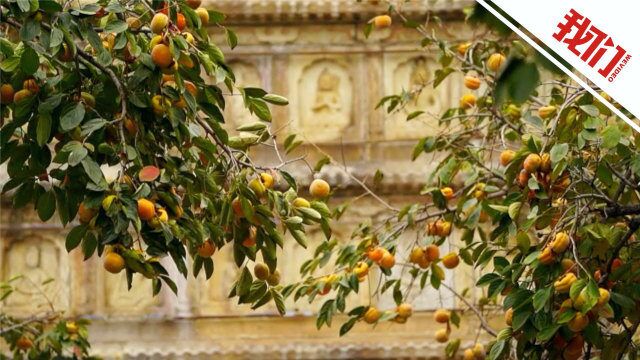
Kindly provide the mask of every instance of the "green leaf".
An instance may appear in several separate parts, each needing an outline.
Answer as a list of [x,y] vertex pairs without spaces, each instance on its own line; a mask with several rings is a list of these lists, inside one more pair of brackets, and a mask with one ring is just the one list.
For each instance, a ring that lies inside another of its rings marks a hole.
[[570,288],[569,294],[571,299],[575,303],[579,295],[582,290],[587,284],[587,280],[583,279],[578,279],[577,281],[573,282],[573,283]]
[[569,145],[565,143],[561,144],[555,144],[550,151],[550,158],[553,163],[556,163],[563,159],[567,155],[569,147]]
[[599,292],[597,284],[592,280],[590,280],[586,287],[581,291],[581,297],[585,299],[580,306],[579,310],[583,313],[586,313],[593,308],[596,304],[598,300],[599,296]]
[[600,113],[597,107],[593,105],[589,104],[590,105],[584,105],[580,106],[580,109],[587,114],[594,117],[597,117],[599,114]]
[[455,355],[459,349],[461,343],[461,339],[456,339],[451,341],[446,345],[445,350],[445,355],[446,353],[448,359],[454,358]]
[[356,317],[352,317],[346,322],[342,325],[339,331],[339,336],[342,336],[349,332],[355,324],[357,322],[358,318]]
[[84,257],[84,260],[91,258],[97,247],[97,240],[93,233],[89,232],[84,238],[81,246]]
[[17,2],[18,6],[22,12],[28,12],[30,11],[30,7],[31,5],[29,0],[17,0]]
[[65,94],[59,93],[49,97],[44,101],[40,103],[38,107],[38,111],[42,113],[49,113],[53,111],[61,102],[64,95]]
[[407,116],[406,121],[409,121],[423,114],[425,112],[420,110],[419,110],[411,113]]
[[435,88],[446,79],[446,77],[455,71],[453,68],[447,67],[443,69],[437,69],[435,72],[435,76],[433,86]]
[[553,289],[554,288],[550,286],[543,289],[538,290],[534,295],[533,298],[533,306],[535,311],[539,311],[545,306],[549,299],[552,293]]
[[75,166],[79,164],[88,154],[87,150],[84,146],[80,145],[78,146],[73,148],[67,160],[70,166]]
[[104,31],[110,33],[120,33],[127,30],[128,26],[126,22],[119,20],[114,20],[110,22],[105,26]]
[[557,322],[559,324],[563,324],[568,322],[575,317],[576,311],[572,309],[567,309],[562,312],[558,317]]
[[374,27],[374,26],[373,22],[369,22],[364,26],[363,31],[363,33],[365,37],[365,39],[369,37]]
[[42,146],[47,143],[50,136],[51,131],[52,123],[51,115],[47,113],[40,113],[38,119],[36,131],[36,137],[38,145]]
[[82,165],[86,173],[89,177],[95,184],[99,184],[103,178],[103,174],[101,170],[99,165],[90,157],[85,157],[82,161]]
[[307,248],[307,241],[306,236],[304,232],[300,230],[294,230],[290,229],[291,231],[291,233],[294,238],[303,248]]
[[493,281],[498,280],[500,279],[500,275],[499,275],[495,273],[488,273],[484,275],[476,282],[476,286],[483,286],[487,285]]
[[320,221],[322,217],[320,213],[317,211],[311,208],[309,208],[301,207],[297,209],[304,217],[310,219],[314,221]]
[[40,36],[41,30],[40,23],[32,19],[26,19],[23,23],[22,27],[20,30],[20,39],[24,41],[30,41],[35,39],[39,34]]
[[319,160],[318,161],[314,167],[314,171],[316,172],[320,172],[321,169],[326,165],[330,164],[331,161],[329,157],[325,156]]
[[521,252],[526,253],[529,249],[531,245],[531,241],[528,234],[524,231],[520,231],[516,236],[516,241],[518,246],[521,251]]
[[488,358],[488,360],[495,360],[499,358],[504,350],[506,345],[506,341],[502,340],[500,340],[493,344],[491,348]]
[[284,315],[286,312],[285,304],[284,303],[284,299],[281,293],[275,288],[271,288],[270,291],[271,295],[273,299],[277,309],[280,314],[280,315]]
[[63,131],[68,131],[70,130],[81,124],[85,114],[85,110],[84,106],[82,102],[78,102],[75,106],[66,112],[60,119],[60,125]]
[[489,205],[490,208],[496,211],[503,213],[508,213],[509,211],[509,206],[499,205],[495,205],[491,204],[493,205]]
[[20,67],[22,71],[27,75],[31,75],[35,73],[39,66],[39,57],[35,50],[28,46],[26,46],[21,56],[20,61]]
[[42,221],[46,221],[50,219],[53,215],[55,211],[56,207],[56,202],[55,195],[53,191],[49,191],[44,193],[38,198],[37,205],[37,212],[39,217]]
[[77,247],[84,236],[86,232],[87,228],[86,223],[81,225],[77,226],[71,230],[68,234],[66,238],[65,245],[67,251],[69,252]]
[[238,281],[236,287],[236,292],[237,296],[242,296],[248,293],[250,289],[253,279],[251,274],[247,267],[244,267],[239,280]]
[[522,103],[527,100],[539,84],[540,75],[537,66],[533,63],[526,62],[519,59],[512,59],[500,75],[496,85],[496,96],[498,99],[498,103],[503,103],[506,101],[511,100],[517,104]]
[[226,33],[227,42],[230,48],[233,49],[237,46],[238,40],[236,33],[231,30],[225,27]]
[[288,105],[289,103],[288,99],[282,96],[274,94],[267,94],[262,97],[262,99],[269,103],[276,105],[285,106],[283,105]]
[[633,300],[627,296],[621,294],[616,292],[611,292],[610,294],[612,302],[618,305],[624,309],[628,311],[633,311],[631,310],[635,309],[635,304]]
[[251,112],[257,115],[260,119],[265,121],[270,122],[272,118],[270,111],[265,101],[258,99],[249,99],[249,108]]
[[509,216],[512,220],[516,220],[520,211],[520,210],[522,203],[520,202],[515,202],[511,204],[510,204],[508,208],[508,212]]
[[61,30],[57,28],[53,28],[51,31],[51,34],[49,47],[51,48],[55,48],[62,44],[64,38],[64,34]]
[[63,10],[62,5],[61,5],[56,2],[52,0],[48,0],[50,1],[40,1],[39,3],[40,9],[44,11],[49,14],[52,14]]
[[522,263],[526,265],[528,265],[532,263],[536,260],[540,253],[540,251],[534,251],[525,258]]
[[601,135],[603,139],[602,146],[610,149],[616,147],[620,141],[622,133],[616,124],[610,124],[602,131]]
[[536,335],[536,339],[541,342],[545,342],[551,339],[553,336],[561,326],[562,325],[552,325],[543,329]]

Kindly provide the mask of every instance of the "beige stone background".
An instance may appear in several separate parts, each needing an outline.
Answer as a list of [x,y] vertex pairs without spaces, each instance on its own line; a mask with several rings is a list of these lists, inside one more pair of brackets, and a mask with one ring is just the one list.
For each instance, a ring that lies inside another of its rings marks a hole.
[[[421,50],[419,33],[398,25],[374,33],[370,39],[364,39],[362,29],[367,19],[386,10],[384,1],[326,0],[205,0],[205,6],[226,12],[231,27],[238,33],[240,45],[232,51],[223,46],[240,86],[260,86],[268,91],[286,96],[291,101],[288,107],[274,107],[274,128],[283,128],[282,135],[295,132],[343,162],[349,172],[363,179],[371,179],[377,168],[386,175],[378,192],[397,207],[418,199],[416,195],[427,179],[433,160],[424,156],[414,163],[409,158],[417,138],[439,131],[434,115],[457,100],[462,92],[460,75],[453,75],[435,91],[429,86],[405,112],[392,116],[374,108],[381,97],[414,88],[430,80],[435,67],[436,52]],[[271,304],[254,312],[225,298],[238,273],[227,248],[216,254],[214,279],[182,278],[174,271],[180,289],[178,297],[166,289],[157,297],[151,297],[150,281],[135,277],[133,290],[127,291],[124,275],[105,274],[97,257],[84,262],[78,250],[68,255],[63,247],[67,229],[54,221],[42,225],[33,211],[12,211],[8,203],[3,201],[0,228],[0,276],[4,281],[18,274],[24,275],[21,285],[26,288],[50,278],[57,279],[42,289],[57,307],[68,315],[92,318],[90,333],[93,353],[110,359],[187,359],[378,358],[433,359],[443,358],[443,346],[433,341],[433,332],[439,327],[433,322],[431,310],[441,307],[463,308],[448,291],[413,291],[413,303],[417,313],[405,324],[384,323],[374,328],[358,323],[347,336],[338,337],[340,318],[335,319],[333,327],[316,331],[314,314],[319,303],[287,303],[288,314],[280,318]],[[462,7],[470,4],[467,0],[415,0],[404,5],[405,14],[419,18],[431,9],[442,18],[444,31],[454,38],[469,36],[473,31],[462,23]],[[383,217],[383,209],[373,200],[365,198],[353,204],[340,222],[334,223],[335,237],[347,242],[355,225],[363,220]],[[27,315],[47,305],[39,292],[15,293],[0,306],[0,311],[17,315]],[[340,190],[331,205],[337,205],[362,192],[340,167],[329,167],[322,169],[321,176]],[[285,282],[294,281],[308,253],[289,238],[279,264]],[[227,116],[229,130],[242,123],[255,121],[238,96],[228,96]],[[475,275],[466,269],[447,273],[447,283],[460,290],[470,288],[470,300],[481,295],[474,287]],[[467,311],[461,329],[454,328],[451,338],[461,338],[464,347],[476,342],[477,320]],[[320,156],[311,146],[301,146],[294,156],[306,154],[313,165]],[[311,179],[308,169],[300,164],[288,168],[305,183]],[[358,297],[350,299],[351,305],[368,304],[368,284],[364,284]],[[407,123],[406,114],[418,108],[429,114]],[[393,308],[393,301],[388,297],[371,299],[381,308]],[[258,160],[266,164],[276,161],[259,151],[253,151]],[[318,231],[311,235],[311,249],[324,238]],[[224,45],[224,35],[212,28],[215,40]],[[376,273],[370,282],[375,285]]]

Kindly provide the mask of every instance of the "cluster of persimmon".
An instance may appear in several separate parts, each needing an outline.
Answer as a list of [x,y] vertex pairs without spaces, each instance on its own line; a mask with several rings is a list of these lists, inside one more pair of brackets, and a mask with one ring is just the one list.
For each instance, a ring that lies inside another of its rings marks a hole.
[[[36,341],[42,340],[42,337],[35,336],[30,331],[25,331],[20,336],[15,342],[16,348],[22,351],[27,352],[31,350],[34,346],[34,337]],[[74,341],[78,339],[81,326],[76,321],[70,320],[64,321],[64,324],[63,330],[67,333],[63,335],[70,340]]]
[[[569,322],[568,326],[572,333],[569,339],[567,339],[559,333],[554,336],[552,343],[554,350],[561,353],[562,359],[571,360],[577,360],[582,356],[584,344],[584,338],[580,332],[588,325],[588,318],[579,312],[578,311],[575,318]],[[512,308],[509,308],[505,313],[505,321],[508,326],[512,326],[513,322],[513,316],[514,312]],[[560,307],[560,312],[566,311],[572,308],[572,304],[565,301]],[[600,303],[600,298],[597,303]],[[608,296],[606,300],[608,302]]]
[[567,249],[571,245],[571,241],[568,234],[565,232],[557,232],[552,241],[549,242],[544,248],[538,257],[539,261],[544,265],[548,265],[556,261],[556,259],[562,256],[562,255]]
[[[35,78],[29,77],[23,81],[22,87],[19,91],[15,91],[13,85],[9,83],[7,83],[0,85],[0,103],[3,105],[8,105],[14,103],[18,103],[25,99],[27,99],[39,93],[40,87]],[[83,93],[83,97],[90,95],[86,93]],[[92,103],[95,105],[95,98]]]
[[[588,326],[591,321],[595,321],[600,317],[609,318],[613,316],[613,312],[609,304],[610,292],[605,288],[598,288],[598,298],[595,306],[584,312],[583,307],[587,301],[586,286],[573,298],[569,296],[572,286],[578,281],[576,263],[569,258],[562,258],[560,262],[563,274],[552,284],[558,299],[562,300],[557,310],[558,315],[570,310],[576,314],[565,324],[573,335],[568,339],[559,332],[553,339],[554,348],[562,352],[563,359],[577,359],[581,357],[584,341],[581,332]],[[538,257],[541,264],[548,265],[553,263],[566,252],[571,244],[569,236],[566,232],[558,232],[554,237],[545,247]],[[507,325],[512,326],[514,310],[510,307],[505,314],[505,321]]]
[[[171,22],[168,15],[168,7],[162,6],[153,17],[150,24],[151,31],[156,34],[150,41],[149,46],[151,58],[154,64],[161,70],[164,75],[162,79],[162,86],[167,87],[178,88],[173,75],[180,67],[191,69],[196,65],[188,51],[183,50],[178,54],[173,54],[172,49],[169,45],[169,37],[180,34],[189,45],[193,45],[195,40],[193,35],[189,32],[185,31],[187,24],[185,16],[181,13],[177,14],[175,23]],[[171,101],[161,94],[153,95],[151,102],[153,111],[156,115],[160,116],[164,115],[172,103]],[[207,10],[200,7],[200,1],[186,1],[190,7],[194,8],[203,25],[207,25],[209,21],[209,14]],[[197,89],[193,83],[185,80],[184,85],[185,88],[194,98],[197,94]],[[181,95],[178,100],[173,101],[173,105],[180,108],[184,108],[188,105]]]
[[[152,229],[158,229],[162,226],[174,222],[181,217],[184,211],[180,205],[168,206],[168,212],[161,200],[154,196],[138,199],[137,208],[138,217]],[[275,184],[275,179],[269,172],[263,172],[249,182],[249,186],[259,198],[263,198],[267,190],[272,188]],[[125,260],[118,252],[118,248],[114,248],[107,252],[104,261],[104,268],[111,273],[118,273],[125,268]],[[267,281],[270,285],[275,286],[280,282],[280,275],[278,271],[270,272],[265,264],[257,263],[254,269],[255,274],[258,279]],[[309,190],[311,195],[316,198],[326,198],[330,192],[330,186],[325,180],[317,179],[312,182]],[[100,209],[91,209],[81,203],[78,212],[79,222],[87,224],[91,222],[98,213]],[[152,182],[160,175],[160,170],[154,166],[147,166],[140,170],[138,178],[143,182]],[[212,257],[216,250],[216,246],[210,239],[205,241],[196,248],[196,254],[203,258]],[[241,244],[246,247],[256,247],[257,229],[253,224],[249,229],[246,236]],[[105,212],[117,201],[117,195],[107,195],[102,202],[102,207]],[[232,201],[233,211],[238,218],[245,217],[238,197]],[[302,197],[298,197],[291,203],[295,208],[310,207],[309,201]],[[172,190],[173,195],[178,195]],[[132,181],[128,179],[122,181]]]
[[[502,53],[493,53],[485,61],[486,68],[492,72],[498,72],[503,66],[507,58]],[[477,90],[480,88],[482,83],[480,78],[476,75],[469,72],[464,78],[464,86],[468,89],[473,90]],[[475,94],[471,93],[467,93],[462,96],[459,102],[460,107],[463,109],[469,109],[474,107],[477,102],[477,98]],[[458,44],[457,51],[461,56],[465,56],[466,53],[471,44],[468,43]]]
[[446,328],[435,330],[434,337],[436,341],[441,343],[445,343],[449,341],[449,337],[451,329],[450,323],[451,315],[450,311],[443,309],[439,309],[434,312],[434,319],[436,323],[442,324],[446,324]]
[[481,360],[486,358],[486,351],[484,345],[480,343],[476,343],[473,347],[465,349],[463,353],[463,360]]
[[428,222],[426,228],[427,235],[431,236],[446,237],[450,235],[452,226],[452,223],[445,220],[439,219],[433,222]]
[[262,281],[266,281],[270,286],[276,286],[280,283],[281,277],[280,272],[276,269],[272,272],[269,268],[265,263],[257,262],[254,267],[254,274],[256,278]]
[[[546,153],[539,154],[531,153],[526,156],[522,164],[522,168],[519,173],[516,179],[517,184],[522,188],[527,187],[530,178],[533,177],[542,187],[550,195],[554,193],[561,194],[569,187],[571,180],[569,176],[566,172],[554,180],[551,175],[552,169],[552,164],[550,154]],[[515,151],[507,149],[501,152],[500,157],[500,161],[501,165],[505,166],[509,165],[516,155]],[[530,200],[535,197],[535,191],[530,190],[528,195]]]
[[439,248],[436,244],[431,244],[425,247],[414,247],[410,254],[409,261],[414,264],[416,264],[420,267],[424,269],[428,268],[431,264],[431,263],[440,259],[440,253]]
[[381,268],[388,269],[392,268],[395,264],[396,260],[394,255],[385,248],[380,246],[374,246],[369,249],[366,253],[367,258],[373,262],[379,265]]
[[[325,295],[329,293],[335,284],[336,284],[341,280],[341,276],[335,273],[333,273],[321,277],[315,280],[315,285],[320,287],[318,294],[321,295]],[[347,272],[351,272],[357,276],[359,282],[363,282],[367,277],[369,273],[369,264],[365,261],[359,261],[353,268],[348,270]],[[313,291],[313,287],[308,288],[308,293],[311,293]]]
[[[614,258],[611,264],[611,273],[613,273],[623,265],[622,259],[618,258]],[[602,273],[601,269],[597,269],[594,273],[594,278],[596,282],[600,283],[602,277]],[[610,289],[614,286],[614,282],[611,280],[607,280],[603,285],[606,289]],[[630,241],[634,241],[635,235],[630,239]]]
[[[169,223],[170,219],[167,209],[159,203],[156,197],[150,198],[141,198],[137,200],[137,211],[138,217],[153,229],[158,229],[165,224]],[[118,273],[125,268],[125,262],[123,257],[118,253],[116,248],[108,248],[104,260],[104,268],[111,273]],[[81,202],[77,212],[79,223],[86,224],[91,224],[100,211],[100,208],[92,208]],[[160,176],[160,169],[150,165],[142,168],[138,174],[138,179],[142,182],[152,182]],[[106,213],[114,206],[118,205],[119,201],[117,194],[108,194],[102,199],[101,206],[102,210]],[[200,255],[204,257],[208,257],[212,255],[214,250],[213,246],[210,242],[206,242],[197,250]],[[171,222],[182,217],[184,211],[180,205],[174,205],[168,208],[171,212]],[[121,182],[131,184],[132,180],[127,176],[123,176]]]
[[369,324],[374,324],[378,322],[380,318],[384,316],[394,322],[402,324],[407,322],[408,319],[413,313],[412,305],[408,303],[401,303],[393,310],[389,310],[381,311],[373,306],[369,306],[362,316],[362,320]]

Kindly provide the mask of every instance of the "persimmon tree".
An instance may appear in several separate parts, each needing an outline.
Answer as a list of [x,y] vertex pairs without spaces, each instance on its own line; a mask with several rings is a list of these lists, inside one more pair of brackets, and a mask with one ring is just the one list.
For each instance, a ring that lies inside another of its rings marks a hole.
[[[464,309],[439,309],[433,319],[443,327],[434,335],[451,357],[461,349],[453,328],[460,325],[460,312],[469,310],[479,318],[479,329],[496,337],[491,343],[463,350],[463,358],[634,358],[638,348],[633,337],[639,325],[638,304],[640,300],[637,231],[640,226],[639,184],[640,164],[636,133],[511,34],[487,30],[476,38],[453,41],[439,34],[437,25],[406,19],[399,8],[390,5],[389,14],[370,19],[364,34],[391,25],[392,16],[422,34],[421,46],[442,65],[423,86],[382,98],[378,107],[391,114],[406,112],[407,121],[425,121],[440,128],[438,134],[421,139],[410,156],[416,161],[437,161],[422,192],[430,200],[395,208],[375,193],[365,181],[348,174],[388,211],[385,222],[363,222],[348,241],[332,237],[329,219],[338,221],[348,205],[329,209],[330,184],[317,178],[309,187],[310,201],[299,195],[296,180],[284,170],[286,164],[304,159],[286,159],[283,155],[300,143],[293,134],[277,143],[268,104],[287,105],[286,99],[257,88],[238,88],[221,52],[206,29],[225,36],[233,49],[238,38],[222,24],[223,14],[199,8],[199,0],[159,2],[101,1],[76,7],[49,2],[2,1],[2,98],[1,157],[10,177],[2,192],[12,191],[14,207],[33,206],[44,222],[56,213],[64,225],[73,224],[65,241],[69,251],[78,248],[87,258],[100,255],[108,272],[125,272],[130,285],[134,272],[151,279],[155,296],[164,284],[176,292],[176,287],[160,258],[169,258],[186,277],[190,257],[194,276],[203,271],[208,279],[214,271],[213,252],[224,246],[231,246],[240,274],[230,295],[256,308],[272,300],[284,314],[284,298],[322,302],[316,326],[330,325],[337,313],[348,315],[339,332],[343,335],[358,323],[410,322],[412,298],[427,286],[452,293],[464,304]],[[318,225],[326,237],[300,269],[301,281],[281,286],[276,254],[288,235],[306,247],[305,229]],[[426,109],[408,112],[406,105],[428,87],[437,87],[454,74],[462,75],[467,92],[455,106],[438,115]],[[239,136],[230,136],[222,125],[225,94],[240,93],[246,105],[261,121],[239,127]],[[477,285],[484,288],[481,299],[473,304],[465,291],[447,286],[444,270],[464,266],[481,273]],[[348,305],[347,296],[359,292],[361,280],[371,283],[372,298],[390,293],[398,307],[378,310],[372,303]],[[271,149],[281,164],[267,168],[253,162],[249,149],[260,144]],[[493,21],[477,8],[469,13],[469,21]],[[491,328],[490,318],[505,315],[504,329]],[[17,354],[34,350],[18,348],[17,336],[9,339]],[[407,233],[415,235],[411,245],[399,241]],[[341,164],[327,155],[315,168],[327,163]],[[105,177],[107,167],[118,174],[112,180]]]
[[22,279],[20,275],[5,282],[0,282],[0,300],[5,301],[15,292],[32,293],[41,295],[47,302],[47,310],[35,312],[26,318],[18,318],[4,314],[0,314],[0,335],[6,342],[14,347],[14,359],[39,357],[40,358],[72,359],[74,358],[93,359],[89,354],[88,332],[87,327],[89,321],[85,319],[66,319],[62,311],[56,311],[51,300],[41,287],[43,285],[33,283],[28,279],[29,288],[18,287],[14,284]]
[[[311,276],[285,290],[296,298],[332,297],[324,301],[318,316],[318,326],[329,324],[336,313],[346,312],[349,317],[339,331],[343,335],[359,321],[373,324],[388,320],[405,323],[412,314],[411,296],[429,287],[452,293],[468,311],[479,317],[479,329],[495,337],[487,349],[482,343],[463,350],[463,359],[565,359],[594,358],[611,359],[636,358],[638,346],[633,337],[639,327],[640,273],[640,246],[635,238],[640,224],[640,158],[638,134],[608,109],[517,38],[479,6],[467,12],[467,21],[485,30],[475,38],[453,41],[440,30],[434,14],[427,14],[427,23],[407,19],[392,3],[388,15],[377,16],[364,28],[365,34],[392,23],[391,14],[421,34],[425,54],[437,59],[440,66],[422,86],[382,98],[377,106],[390,114],[406,113],[407,121],[424,121],[442,130],[417,142],[412,155],[413,160],[436,162],[421,193],[431,200],[395,209],[376,196],[389,213],[386,222],[361,224],[346,244],[331,240],[317,247],[315,257],[302,266],[302,275],[310,274],[333,257],[339,272],[318,279]],[[427,108],[409,112],[405,109],[428,87],[436,88],[453,74],[462,78],[467,91],[453,107],[434,115]],[[377,309],[371,302],[346,310],[344,300],[374,268],[380,272],[379,282],[371,284],[374,296],[389,292],[398,306],[394,309]],[[453,289],[445,283],[444,269],[468,266],[480,274],[476,285],[484,289],[478,303],[472,303],[467,289]],[[459,311],[440,309],[434,313],[434,321],[443,325],[433,336],[438,342],[447,343],[446,354],[453,357],[461,345],[452,328],[461,325]],[[490,319],[503,314],[506,325],[501,329],[491,328]],[[409,245],[399,239],[407,233],[415,240]],[[442,247],[454,250],[441,255]]]
[[[104,258],[104,268],[111,273],[125,272],[130,287],[134,272],[151,280],[155,296],[164,284],[174,291],[178,291],[160,258],[168,257],[185,277],[189,271],[187,259],[192,258],[192,274],[204,273],[208,279],[214,272],[213,253],[224,246],[232,246],[235,262],[242,270],[231,296],[256,308],[273,300],[280,312],[285,312],[275,250],[283,245],[285,231],[302,245],[306,245],[305,230],[311,224],[320,224],[329,236],[329,210],[324,201],[331,188],[319,178],[310,187],[311,200],[298,197],[296,180],[281,168],[290,162],[280,155],[301,143],[292,135],[285,140],[285,149],[279,150],[275,131],[270,128],[270,105],[287,105],[287,99],[258,88],[237,88],[221,49],[210,40],[210,33],[225,36],[232,49],[238,40],[234,32],[222,25],[224,14],[200,8],[200,1],[131,2],[127,1],[63,2],[1,1],[2,104],[1,155],[10,179],[4,184],[3,193],[11,192],[14,208],[33,206],[41,220],[48,221],[56,212],[62,225],[72,225],[65,242],[68,252],[78,248],[87,260],[95,255]],[[241,95],[247,108],[261,120],[238,128],[239,136],[231,136],[223,128],[225,95],[232,93]],[[25,331],[22,337],[6,337],[17,354],[28,352],[31,357],[42,349],[40,339]],[[247,152],[258,143],[272,149],[281,164],[265,168],[253,163]],[[263,259],[253,275],[252,267],[257,255]],[[27,348],[25,339],[35,346]]]

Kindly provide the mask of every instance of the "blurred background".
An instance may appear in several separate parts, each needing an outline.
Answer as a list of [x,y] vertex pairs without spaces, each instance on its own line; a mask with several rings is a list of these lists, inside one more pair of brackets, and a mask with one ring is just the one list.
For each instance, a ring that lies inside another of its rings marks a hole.
[[[463,94],[462,75],[454,74],[435,90],[427,85],[404,112],[390,115],[375,107],[382,96],[420,89],[431,80],[438,54],[420,46],[421,34],[400,24],[376,31],[366,40],[362,32],[367,20],[388,10],[386,1],[362,0],[204,0],[202,6],[227,14],[227,24],[238,34],[239,44],[233,51],[227,47],[223,33],[212,27],[211,33],[225,53],[235,73],[239,86],[258,86],[289,98],[290,106],[272,108],[280,142],[294,131],[305,143],[289,157],[306,155],[312,167],[325,153],[342,162],[343,166],[325,166],[320,175],[337,189],[332,207],[355,198],[340,222],[334,225],[334,237],[346,242],[355,226],[363,220],[384,218],[384,207],[369,197],[358,198],[364,192],[346,173],[370,183],[378,169],[384,177],[374,190],[395,207],[417,200],[434,161],[424,156],[411,162],[411,152],[419,138],[439,132],[437,121],[441,109],[449,108]],[[312,303],[287,301],[287,316],[279,317],[272,303],[255,312],[226,298],[238,274],[229,247],[215,254],[215,274],[209,282],[204,277],[183,279],[175,269],[173,277],[180,280],[178,297],[165,287],[159,296],[151,297],[151,282],[135,275],[133,288],[128,292],[124,273],[115,275],[104,272],[99,258],[83,261],[81,251],[66,252],[64,243],[67,230],[54,220],[42,224],[33,209],[11,210],[10,198],[2,201],[0,232],[0,277],[4,280],[23,274],[17,285],[22,289],[0,304],[0,312],[24,317],[51,305],[69,315],[91,319],[90,336],[93,354],[110,359],[309,358],[374,358],[435,359],[444,358],[443,346],[433,340],[433,333],[438,327],[432,319],[432,310],[442,307],[456,309],[459,302],[447,290],[412,293],[415,314],[406,324],[386,323],[376,327],[360,323],[346,336],[338,337],[340,318],[332,328],[316,330],[314,314],[324,299]],[[475,36],[472,28],[464,24],[464,8],[474,3],[466,0],[415,0],[402,3],[401,12],[406,16],[423,22],[429,12],[439,33],[460,41]],[[299,266],[325,237],[319,231],[309,235],[310,250],[302,249],[294,240],[287,241],[279,266],[285,284],[299,279]],[[241,124],[255,121],[238,96],[229,93],[225,110],[229,132]],[[467,296],[472,300],[481,293],[474,290],[474,274],[458,269],[447,273],[446,283],[460,291],[470,288]],[[361,287],[360,296],[349,299],[354,304],[375,304],[383,310],[395,307],[391,297],[369,299],[368,288],[378,286],[375,273]],[[471,314],[463,314],[463,325],[451,335],[462,340],[462,348],[477,342],[477,323]],[[312,180],[308,166],[298,161],[287,169],[303,182]],[[257,148],[253,153],[258,163],[269,164],[278,160],[265,157]],[[407,114],[420,108],[428,114],[407,123]],[[0,168],[2,183],[7,179],[4,166]],[[43,285],[50,277],[57,280]]]

